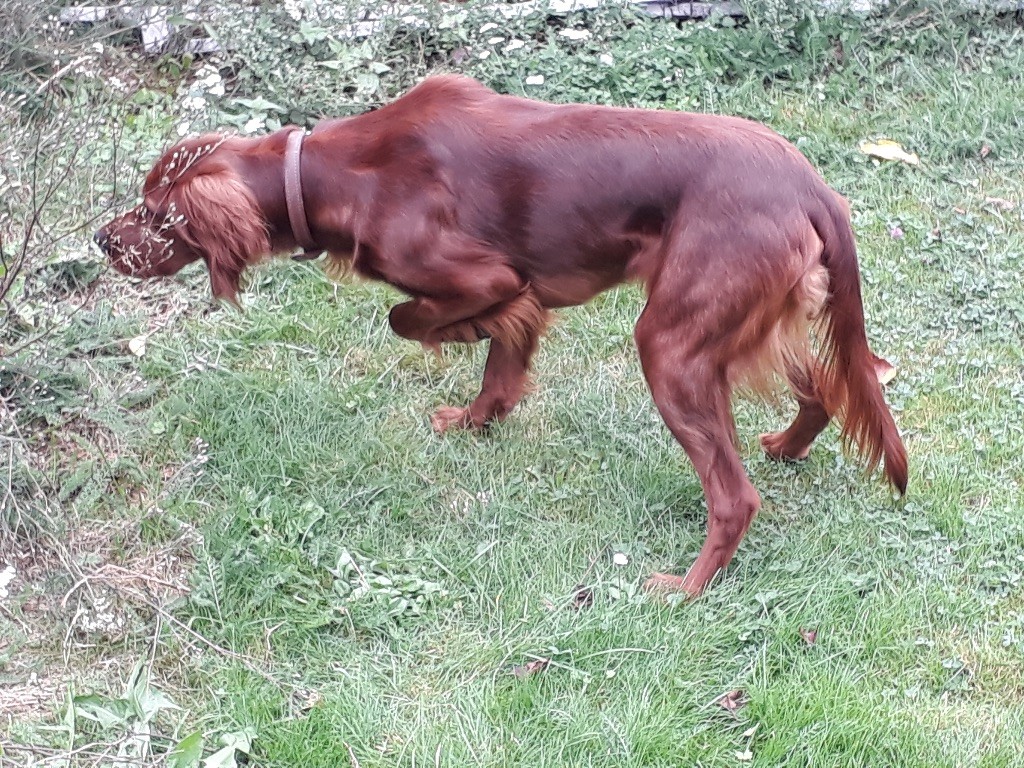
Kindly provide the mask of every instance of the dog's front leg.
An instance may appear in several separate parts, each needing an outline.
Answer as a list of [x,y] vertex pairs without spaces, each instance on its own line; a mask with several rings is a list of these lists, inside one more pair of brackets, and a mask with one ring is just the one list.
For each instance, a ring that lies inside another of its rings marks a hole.
[[533,333],[523,346],[514,346],[499,339],[492,340],[485,368],[481,391],[471,404],[465,407],[445,406],[437,410],[431,420],[434,430],[441,434],[450,428],[482,428],[494,421],[502,421],[519,401],[526,390],[531,359],[537,348],[540,331]]
[[416,298],[393,307],[388,321],[396,334],[434,348],[445,342],[471,343],[489,338],[491,344],[480,393],[469,407],[441,407],[432,419],[433,428],[440,433],[452,427],[479,428],[505,417],[519,401],[526,387],[529,364],[550,316],[528,281],[511,267],[504,255],[456,232],[446,232],[429,252],[430,262],[412,264],[407,261],[392,261],[382,277]]
[[389,315],[389,323],[392,329],[397,335],[410,340],[417,341],[428,347],[435,348],[442,342],[473,343],[487,338],[486,332],[474,325],[471,318],[464,318],[468,303],[461,299],[454,301],[443,301],[430,298],[417,298],[394,306]]
[[398,305],[392,311],[389,319],[393,330],[401,336],[415,340],[433,348],[444,342],[474,342],[487,338],[491,339],[481,390],[473,403],[465,407],[446,406],[438,409],[430,421],[439,434],[450,428],[481,428],[494,421],[502,421],[520,400],[527,386],[530,361],[537,348],[539,339],[547,323],[547,314],[527,287],[517,296],[475,316],[437,328],[430,321],[437,317],[437,309],[427,304],[432,300],[418,299]]

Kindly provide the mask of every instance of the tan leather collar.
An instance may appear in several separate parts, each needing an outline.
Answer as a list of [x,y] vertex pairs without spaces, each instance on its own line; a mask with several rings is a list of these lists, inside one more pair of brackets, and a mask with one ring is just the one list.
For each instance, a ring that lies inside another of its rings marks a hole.
[[297,127],[288,135],[284,163],[284,173],[286,204],[289,221],[295,241],[305,252],[305,256],[319,253],[309,228],[303,201],[300,165],[300,156],[302,143],[307,131]]

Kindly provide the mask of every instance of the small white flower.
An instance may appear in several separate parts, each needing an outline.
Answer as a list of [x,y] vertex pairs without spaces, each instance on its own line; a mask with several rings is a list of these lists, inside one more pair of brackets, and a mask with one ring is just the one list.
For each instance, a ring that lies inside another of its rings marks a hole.
[[540,85],[544,84],[545,80],[544,75],[533,75],[526,77],[525,82],[526,85]]
[[564,29],[557,33],[561,36],[573,41],[585,40],[591,36],[590,30]]
[[603,64],[609,66],[614,65],[614,59],[612,55],[607,53],[599,55],[599,61]]
[[507,44],[504,48],[504,52],[509,52],[521,49],[525,47],[525,42],[521,40],[514,39]]
[[622,567],[628,565],[629,561],[628,555],[622,552],[615,552],[613,556],[613,561],[614,565]]
[[180,137],[187,135],[190,129],[190,122],[186,121],[179,124],[176,128],[177,135]]
[[225,90],[222,79],[218,71],[210,69],[200,81],[201,85],[206,92],[215,96],[224,96]]
[[252,118],[246,122],[242,129],[244,133],[250,134],[255,133],[263,127],[263,120],[260,118]]
[[299,0],[285,0],[284,5],[286,13],[294,20],[297,21],[301,20],[303,15],[303,3]]
[[487,50],[483,50],[485,51],[480,51],[477,55],[479,59],[484,60],[488,58],[491,54],[491,52]]

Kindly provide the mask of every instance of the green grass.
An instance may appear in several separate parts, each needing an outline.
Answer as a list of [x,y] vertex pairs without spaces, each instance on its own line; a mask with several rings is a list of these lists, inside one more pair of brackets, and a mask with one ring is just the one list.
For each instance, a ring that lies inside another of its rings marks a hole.
[[[729,569],[698,602],[668,605],[642,597],[638,586],[652,570],[687,568],[702,543],[706,511],[697,477],[655,413],[632,346],[632,328],[643,302],[639,289],[625,287],[560,315],[536,359],[536,387],[508,421],[483,434],[433,435],[427,416],[440,404],[463,404],[476,394],[485,348],[451,348],[440,359],[388,333],[385,315],[399,294],[369,283],[331,284],[312,266],[277,263],[255,274],[242,311],[201,311],[206,277],[197,269],[183,277],[197,303],[150,337],[144,358],[120,357],[99,369],[108,383],[138,375],[157,392],[129,414],[122,450],[139,468],[79,514],[139,527],[126,552],[162,548],[197,530],[189,597],[172,606],[174,617],[207,640],[146,618],[132,637],[103,650],[72,648],[73,665],[111,653],[148,655],[139,645],[155,637],[154,683],[184,706],[163,732],[216,734],[255,727],[254,764],[270,766],[861,766],[1019,766],[1024,760],[1024,497],[1024,308],[1023,53],[1011,29],[985,32],[1007,44],[964,57],[864,54],[886,63],[764,86],[757,75],[721,85],[692,107],[757,116],[796,142],[854,206],[871,343],[900,370],[888,393],[911,456],[910,492],[902,503],[840,452],[834,427],[825,433],[802,465],[776,464],[759,454],[756,435],[785,425],[790,404],[736,402],[742,454],[765,505]],[[856,150],[858,140],[890,136],[922,156],[921,167],[872,163]],[[150,307],[142,303],[119,312],[107,305],[95,310],[116,343],[145,331]],[[364,581],[338,561],[345,552],[375,586],[363,596],[351,590]],[[593,589],[593,605],[575,611],[572,596],[580,583]],[[720,705],[721,696],[740,688],[745,704],[733,712]],[[550,658],[543,671],[516,677],[512,667]],[[44,738],[27,720],[13,732],[26,743]],[[622,32],[623,47],[662,30]],[[164,465],[183,469],[170,483]],[[1007,212],[992,197],[1017,203]]]

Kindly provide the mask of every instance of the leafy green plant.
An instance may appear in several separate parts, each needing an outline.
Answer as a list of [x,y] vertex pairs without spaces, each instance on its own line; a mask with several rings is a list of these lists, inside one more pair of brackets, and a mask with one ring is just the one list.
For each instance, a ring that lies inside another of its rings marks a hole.
[[63,727],[69,735],[69,752],[82,752],[128,765],[149,765],[161,759],[173,768],[233,768],[248,761],[257,732],[253,727],[222,733],[215,741],[220,746],[203,759],[207,735],[200,731],[194,732],[177,741],[168,738],[163,732],[168,716],[182,710],[166,693],[153,685],[145,666],[141,663],[136,665],[127,682],[122,695],[84,694],[71,696],[63,721]]
[[435,608],[448,597],[448,591],[439,584],[414,571],[399,569],[348,550],[341,550],[335,568],[330,571],[334,577],[333,588],[336,599],[336,608],[351,615],[354,623],[368,629],[379,629],[393,622],[398,623],[407,618],[419,616],[429,607]]
[[114,697],[97,694],[73,695],[69,701],[64,721],[69,733],[69,749],[73,750],[85,740],[100,738],[109,740],[112,756],[124,761],[145,761],[152,757],[155,750],[154,739],[158,738],[157,720],[161,715],[180,709],[170,697],[152,685],[146,668],[140,663],[134,669],[121,696]]

